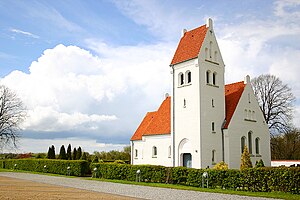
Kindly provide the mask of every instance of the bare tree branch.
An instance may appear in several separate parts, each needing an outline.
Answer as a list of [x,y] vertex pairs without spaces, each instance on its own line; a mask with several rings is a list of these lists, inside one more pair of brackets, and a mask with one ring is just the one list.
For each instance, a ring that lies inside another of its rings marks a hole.
[[290,127],[293,115],[293,103],[295,98],[291,90],[286,83],[284,85],[280,79],[273,75],[265,74],[267,75],[261,75],[251,80],[252,88],[253,86],[254,93],[258,101],[265,118],[267,124],[268,124],[270,132],[272,136],[283,133]]
[[16,142],[17,140],[20,136],[19,132],[20,130],[20,124],[25,120],[26,116],[26,110],[22,102],[17,96],[14,92],[11,91],[8,87],[1,85],[0,86],[0,148],[2,148],[7,145],[12,145],[13,147],[17,147]]

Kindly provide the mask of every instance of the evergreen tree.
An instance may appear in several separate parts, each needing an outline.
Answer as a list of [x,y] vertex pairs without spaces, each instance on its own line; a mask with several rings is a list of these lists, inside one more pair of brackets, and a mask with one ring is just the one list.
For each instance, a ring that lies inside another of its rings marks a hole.
[[241,159],[240,170],[246,169],[248,168],[252,168],[252,163],[251,161],[249,152],[247,146],[245,145],[243,153]]
[[76,160],[77,152],[76,147],[74,147],[73,152],[72,159],[75,160]]
[[51,159],[56,159],[55,150],[55,149],[54,145],[50,146],[52,147],[51,150],[52,150],[51,153]]
[[71,151],[71,146],[69,143],[67,150],[67,158],[68,160],[72,160],[72,151],[71,153],[72,149]]
[[48,159],[52,159],[52,153],[51,155],[52,151],[52,148],[50,146],[48,150],[47,157]]
[[66,160],[67,158],[65,148],[63,144],[60,149],[60,153],[58,158],[61,159]]
[[83,152],[81,159],[82,160],[87,160],[86,152]]
[[82,151],[80,145],[77,150],[76,159],[77,160],[79,160],[80,159],[82,155]]

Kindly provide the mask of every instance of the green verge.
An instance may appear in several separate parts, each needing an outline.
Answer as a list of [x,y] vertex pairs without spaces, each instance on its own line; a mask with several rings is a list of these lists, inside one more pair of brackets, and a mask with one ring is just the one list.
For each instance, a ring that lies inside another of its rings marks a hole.
[[124,184],[138,185],[145,186],[155,187],[166,188],[174,189],[187,190],[203,192],[218,193],[235,195],[244,196],[258,197],[273,198],[281,199],[298,200],[300,199],[300,195],[293,194],[289,193],[279,192],[253,192],[241,191],[237,191],[226,189],[227,190],[215,188],[214,189],[210,188],[203,188],[187,186],[175,184],[171,184],[143,182],[126,181],[122,180],[117,180],[93,178],[84,177],[68,176],[56,174],[37,172],[27,171],[21,170],[1,169],[0,167],[0,172],[7,172],[24,173],[37,174],[51,176],[56,176],[68,178],[74,178],[86,180],[108,182]]

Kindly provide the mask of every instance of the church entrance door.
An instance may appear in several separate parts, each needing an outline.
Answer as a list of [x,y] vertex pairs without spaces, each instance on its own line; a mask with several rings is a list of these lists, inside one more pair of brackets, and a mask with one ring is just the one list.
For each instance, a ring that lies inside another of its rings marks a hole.
[[192,166],[192,155],[189,153],[184,153],[183,156],[183,166],[189,168],[193,167]]

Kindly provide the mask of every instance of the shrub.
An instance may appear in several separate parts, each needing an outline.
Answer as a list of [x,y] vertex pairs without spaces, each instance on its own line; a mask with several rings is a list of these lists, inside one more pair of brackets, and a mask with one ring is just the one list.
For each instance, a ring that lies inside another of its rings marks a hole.
[[263,161],[261,158],[258,162],[257,160],[255,166],[256,168],[260,167],[264,167],[265,166]]
[[213,167],[213,169],[220,170],[228,170],[228,165],[223,161],[220,162]]
[[[4,168],[9,169],[13,169],[29,171],[42,172],[46,172],[50,173],[66,175],[67,173],[67,167],[70,166],[70,174],[76,176],[83,176],[89,171],[88,162],[86,161],[74,161],[62,160],[40,159],[11,159],[9,160],[5,160],[4,163]],[[44,166],[46,166],[46,169],[44,169]],[[17,165],[15,168],[15,164]],[[1,168],[1,163],[0,166]]]
[[252,165],[249,152],[247,146],[245,145],[243,153],[241,159],[240,169],[242,170],[250,168],[252,168]]

